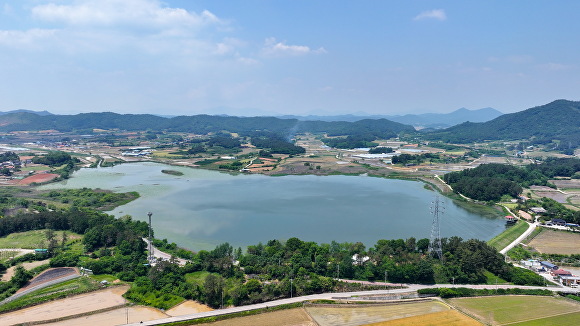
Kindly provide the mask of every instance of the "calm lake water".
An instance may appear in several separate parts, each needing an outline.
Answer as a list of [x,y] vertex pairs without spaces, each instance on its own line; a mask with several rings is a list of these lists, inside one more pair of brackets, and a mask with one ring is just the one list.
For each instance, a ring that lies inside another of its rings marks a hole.
[[[151,211],[156,238],[165,238],[181,246],[195,250],[212,249],[218,244],[225,242],[242,247],[274,239],[284,240],[293,237],[320,243],[360,241],[371,247],[380,239],[429,238],[432,220],[430,207],[436,196],[435,192],[424,189],[423,183],[361,176],[294,176],[272,177],[260,175],[233,175],[212,171],[152,163],[130,163],[107,168],[85,169],[75,172],[72,178],[63,182],[46,185],[43,189],[90,187],[112,190],[118,192],[136,191],[140,193],[140,198],[109,213],[118,217],[128,214],[139,220],[147,220],[147,212]],[[505,221],[500,218],[490,218],[471,213],[456,205],[449,199],[440,196],[445,211],[441,216],[441,236],[446,237],[456,235],[466,239],[475,238],[487,240],[505,230]],[[185,174],[178,176],[161,173],[163,169],[177,170]]]

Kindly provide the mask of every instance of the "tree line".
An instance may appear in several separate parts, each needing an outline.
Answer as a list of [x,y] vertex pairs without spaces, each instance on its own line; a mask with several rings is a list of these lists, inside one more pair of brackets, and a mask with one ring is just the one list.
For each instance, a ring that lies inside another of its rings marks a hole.
[[484,201],[499,201],[503,195],[508,195],[515,198],[521,193],[523,188],[533,185],[556,187],[547,180],[560,171],[569,176],[573,175],[580,170],[580,165],[575,164],[580,160],[576,159],[550,159],[545,162],[540,164],[531,164],[524,167],[495,163],[483,164],[475,168],[454,172],[448,173],[443,176],[444,181],[454,188],[454,191],[474,199]]

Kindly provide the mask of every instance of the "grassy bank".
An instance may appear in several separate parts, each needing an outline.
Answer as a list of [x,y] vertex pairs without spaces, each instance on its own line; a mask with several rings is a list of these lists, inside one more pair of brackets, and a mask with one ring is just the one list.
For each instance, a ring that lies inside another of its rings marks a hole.
[[497,249],[498,251],[504,248],[516,239],[527,230],[528,226],[526,222],[520,220],[513,226],[507,229],[503,232],[497,236],[486,242],[491,246]]

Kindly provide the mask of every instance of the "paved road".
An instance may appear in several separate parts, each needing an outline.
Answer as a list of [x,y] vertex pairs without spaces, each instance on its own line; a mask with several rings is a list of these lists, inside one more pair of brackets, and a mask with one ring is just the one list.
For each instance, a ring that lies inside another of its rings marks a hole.
[[[160,250],[154,246],[152,246],[152,252],[154,257],[164,260],[170,260],[172,256],[173,255],[164,252]],[[180,266],[184,266],[187,262],[187,260],[181,258],[175,257],[177,261]],[[147,238],[141,238],[146,242],[147,248],[149,248],[149,242]]]
[[522,241],[529,235],[530,235],[539,224],[540,223],[536,222],[534,223],[530,223],[527,230],[521,235],[511,243],[500,251],[501,254],[506,255],[507,252],[511,249],[517,245]]
[[[311,295],[277,300],[264,303],[222,309],[211,311],[172,317],[148,321],[144,321],[141,323],[128,324],[133,326],[148,325],[159,325],[174,322],[185,321],[200,318],[224,315],[240,312],[277,306],[292,303],[297,303],[312,300],[318,300],[325,299],[329,300],[338,298],[345,299],[358,296],[379,295],[385,295],[397,293],[404,293],[418,290],[428,288],[447,287],[451,288],[456,287],[464,287],[478,289],[491,289],[512,288],[535,289],[545,289],[553,291],[562,291],[562,287],[519,286],[515,285],[481,285],[439,284],[433,285],[403,284],[407,287],[401,289],[379,290],[368,291],[346,292],[328,293]],[[570,289],[566,288],[566,291],[579,293],[579,289]],[[356,300],[360,300],[360,298],[352,298]],[[377,285],[385,283],[376,283]]]

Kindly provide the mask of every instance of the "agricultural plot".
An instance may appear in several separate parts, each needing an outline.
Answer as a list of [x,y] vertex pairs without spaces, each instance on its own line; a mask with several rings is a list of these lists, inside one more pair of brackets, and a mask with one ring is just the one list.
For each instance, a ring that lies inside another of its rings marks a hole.
[[[46,230],[35,230],[33,231],[22,232],[14,233],[10,234],[5,237],[0,237],[0,248],[23,248],[28,249],[45,248],[47,243],[46,234]],[[67,231],[67,238],[70,240],[76,239],[80,239],[82,237],[80,235]],[[62,238],[63,231],[54,231],[55,237],[59,242]]]
[[479,322],[455,310],[449,310],[440,312],[404,318],[384,322],[369,324],[364,326],[415,326],[419,325],[442,326],[479,326],[484,325]]
[[[577,325],[578,319],[574,319],[580,314],[580,304],[562,298],[535,296],[497,296],[493,297],[459,298],[449,300],[449,303],[455,306],[462,311],[474,317],[485,324],[502,325],[510,324],[525,325],[534,325],[542,320],[550,319],[560,316],[561,323],[557,325]],[[570,324],[569,321],[574,321],[574,324]],[[547,324],[540,323],[542,326]]]
[[555,184],[558,188],[559,189],[567,189],[567,190],[571,189],[578,190],[580,191],[580,179],[572,179],[568,180],[548,180],[552,183]]
[[82,326],[105,325],[120,325],[128,323],[138,323],[142,321],[147,321],[156,319],[167,318],[168,316],[156,308],[141,306],[133,306],[131,307],[121,308],[101,313],[61,321],[54,323],[42,324],[46,326]]
[[0,319],[3,325],[10,325],[36,321],[48,320],[86,313],[97,310],[108,308],[125,304],[126,300],[121,295],[128,290],[128,286],[111,288],[70,297],[11,312],[0,314]]
[[579,324],[580,318],[580,312],[574,312],[576,313],[564,314],[556,316],[552,316],[534,320],[511,324],[517,326],[575,326]]
[[422,302],[385,305],[359,306],[349,307],[307,307],[306,310],[318,324],[320,326],[355,326],[372,324],[395,320],[403,318],[425,315],[431,313],[435,313],[449,310],[449,307],[442,303],[437,301]]
[[532,240],[529,245],[541,253],[554,254],[563,254],[567,255],[574,254],[580,254],[580,233],[575,233],[563,231],[558,231],[550,229],[543,229],[543,231]]
[[228,319],[220,321],[202,324],[204,325],[219,326],[228,326],[232,325],[241,326],[317,326],[303,308],[297,308],[295,309],[283,310],[243,317]]

